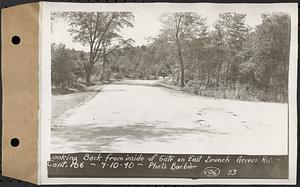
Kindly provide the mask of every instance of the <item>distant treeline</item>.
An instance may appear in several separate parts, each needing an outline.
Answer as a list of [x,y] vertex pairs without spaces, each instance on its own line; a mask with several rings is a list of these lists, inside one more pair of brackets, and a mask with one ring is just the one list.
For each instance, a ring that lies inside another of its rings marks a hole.
[[[206,19],[195,13],[170,13],[162,16],[163,27],[159,35],[154,38],[149,38],[149,44],[135,47],[128,45],[120,45],[101,57],[94,65],[91,72],[92,81],[103,81],[113,78],[120,79],[125,77],[135,79],[157,79],[161,76],[166,84],[176,84],[189,93],[206,96],[257,101],[287,102],[288,96],[288,77],[290,42],[290,16],[284,13],[263,14],[261,23],[254,28],[246,25],[246,14],[234,13],[228,13],[220,14],[219,18],[210,28],[206,23]],[[90,53],[68,49],[62,44],[52,44],[52,81],[54,87],[64,87],[74,85],[77,81],[86,82],[86,64],[88,64]]]

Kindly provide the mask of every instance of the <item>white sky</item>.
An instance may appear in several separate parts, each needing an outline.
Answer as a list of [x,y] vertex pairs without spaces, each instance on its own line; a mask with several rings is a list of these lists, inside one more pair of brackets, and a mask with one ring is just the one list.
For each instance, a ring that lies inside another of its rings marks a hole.
[[[153,12],[155,13],[143,12],[139,12],[139,11],[133,13],[135,17],[133,23],[134,27],[132,28],[124,28],[123,31],[123,35],[125,39],[127,39],[131,38],[135,41],[135,45],[142,45],[147,43],[146,37],[152,37],[156,36],[159,32],[162,25],[161,24],[159,20],[159,17],[161,13]],[[53,30],[54,28],[54,31],[52,35],[52,41],[56,43],[63,43],[69,48],[74,48],[80,50],[88,50],[88,48],[83,46],[79,43],[76,43],[72,42],[72,37],[67,30],[68,30],[69,26],[66,22],[63,21],[63,19],[59,19],[54,25]]]
[[[159,32],[162,26],[159,19],[160,15],[164,12],[155,10],[154,7],[149,6],[142,9],[136,9],[131,12],[135,15],[135,19],[133,23],[134,27],[132,28],[124,28],[123,35],[125,39],[131,38],[135,41],[135,45],[140,45],[147,44],[147,37],[155,37]],[[262,13],[278,11],[278,5],[276,10],[272,9],[268,10],[262,7],[253,7],[243,6],[240,12],[239,10],[233,8],[232,6],[230,10],[214,9],[215,8],[206,9],[201,9],[201,12],[193,11],[194,12],[198,13],[203,17],[207,18],[207,23],[211,28],[213,23],[217,20],[220,13],[229,12],[233,12],[233,11],[247,14],[246,20],[246,24],[253,26],[257,25],[261,23],[261,15]],[[77,50],[81,50],[88,51],[88,47],[83,47],[80,43],[76,43],[72,42],[72,37],[68,31],[69,25],[60,18],[53,26],[54,31],[51,38],[53,42],[57,43],[61,43],[65,44],[69,48],[73,48]],[[167,8],[163,11],[166,12]]]

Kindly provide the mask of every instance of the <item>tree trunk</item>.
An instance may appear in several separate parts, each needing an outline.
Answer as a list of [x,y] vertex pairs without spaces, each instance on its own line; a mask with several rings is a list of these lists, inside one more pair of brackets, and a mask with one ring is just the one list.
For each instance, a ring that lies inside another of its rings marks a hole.
[[210,81],[211,69],[209,67],[208,72],[207,80],[205,88],[207,89],[210,83]]
[[178,84],[180,75],[180,73],[177,73],[176,80],[176,84]]
[[100,77],[100,81],[103,82],[104,82],[106,71],[106,61],[105,57],[103,57],[102,70],[102,72]]
[[89,71],[88,73],[86,70],[86,78],[85,76],[86,80],[86,83],[89,84],[91,83],[90,80],[91,75]]
[[90,64],[86,65],[85,70],[85,75],[86,83],[87,85],[91,84],[91,83],[90,79],[92,70],[92,66],[93,65]]
[[184,69],[183,64],[180,65],[181,75],[181,87],[184,87],[185,86],[185,82],[184,79],[185,81],[184,76]]
[[222,64],[219,64],[218,66],[217,79],[217,90],[219,88],[219,84],[221,83],[219,83],[220,79],[220,76]]
[[197,91],[198,87],[198,83],[199,75],[199,71],[197,68],[196,78],[195,76],[194,82],[193,93],[198,95],[198,89]]
[[178,38],[176,40],[177,48],[177,52],[179,60],[180,66],[180,73],[181,75],[180,86],[183,87],[185,86],[184,69],[184,62],[182,54],[180,42]]

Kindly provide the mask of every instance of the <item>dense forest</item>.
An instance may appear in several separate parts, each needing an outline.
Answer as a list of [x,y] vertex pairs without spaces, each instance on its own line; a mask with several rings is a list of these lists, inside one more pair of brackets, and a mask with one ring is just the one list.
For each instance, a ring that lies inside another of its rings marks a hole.
[[205,96],[256,101],[288,102],[288,79],[289,61],[291,22],[289,15],[281,12],[261,15],[263,21],[253,28],[246,24],[246,14],[236,13],[226,13],[220,14],[218,20],[211,26],[207,25],[206,18],[198,14],[189,12],[181,13],[167,13],[161,16],[163,27],[158,35],[150,38],[147,45],[139,46],[134,46],[134,41],[123,39],[121,34],[124,27],[133,27],[134,14],[130,13],[107,12],[89,13],[75,13],[71,12],[64,15],[52,14],[53,21],[60,16],[70,25],[69,31],[75,41],[89,47],[89,52],[79,51],[69,49],[63,44],[51,44],[52,62],[52,82],[53,88],[70,88],[115,80],[126,79],[159,79],[164,84],[176,85],[187,93]]

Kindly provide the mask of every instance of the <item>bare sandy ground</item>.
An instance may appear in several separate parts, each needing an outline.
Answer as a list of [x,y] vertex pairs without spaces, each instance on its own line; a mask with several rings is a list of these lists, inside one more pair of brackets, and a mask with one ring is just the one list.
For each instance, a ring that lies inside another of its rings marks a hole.
[[[107,85],[91,99],[86,101],[65,111],[59,118],[58,122],[52,125],[51,152],[61,153],[84,152],[131,152],[154,153],[176,153],[253,154],[287,154],[287,141],[288,117],[287,104],[256,102],[251,102],[209,98],[189,95],[170,89],[157,86],[157,81],[128,80]],[[71,100],[74,95],[66,95]]]

